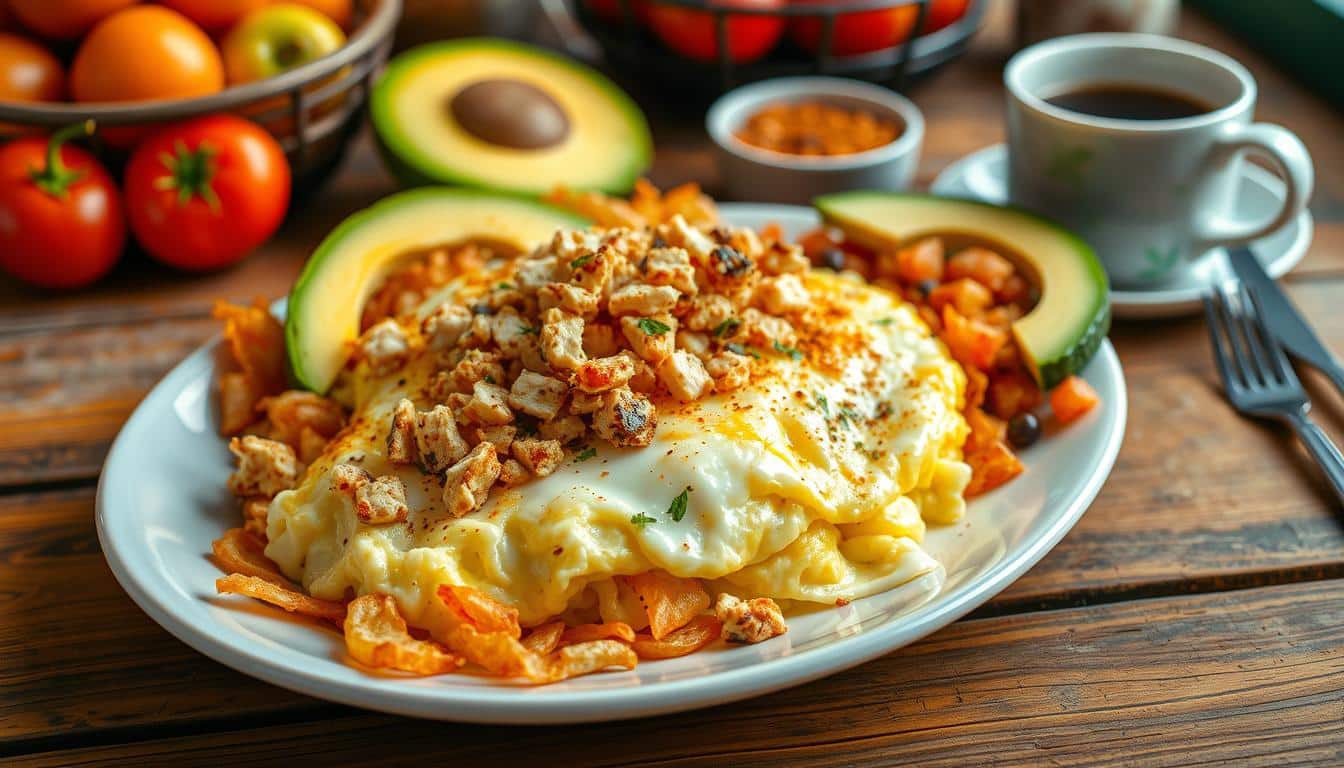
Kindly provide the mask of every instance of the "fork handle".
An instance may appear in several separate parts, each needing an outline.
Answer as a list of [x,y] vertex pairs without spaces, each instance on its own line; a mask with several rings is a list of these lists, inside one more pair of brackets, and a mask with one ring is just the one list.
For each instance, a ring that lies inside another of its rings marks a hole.
[[1288,422],[1313,458],[1321,468],[1340,501],[1344,504],[1344,458],[1339,449],[1320,427],[1303,413],[1294,413],[1288,417]]

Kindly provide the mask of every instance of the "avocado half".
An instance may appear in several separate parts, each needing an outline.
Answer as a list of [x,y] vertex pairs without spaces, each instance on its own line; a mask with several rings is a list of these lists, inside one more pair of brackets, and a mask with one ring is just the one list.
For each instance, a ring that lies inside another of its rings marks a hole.
[[413,254],[433,247],[480,239],[501,243],[525,251],[551,237],[557,228],[586,228],[590,222],[577,215],[530,199],[461,189],[425,188],[392,195],[342,221],[321,243],[306,264],[290,293],[285,326],[287,352],[292,374],[300,385],[319,394],[327,391],[346,362],[351,341],[358,337],[361,311],[369,296],[381,285],[387,274]]
[[[651,163],[652,141],[647,122],[638,107],[619,87],[592,68],[537,47],[491,38],[470,38],[419,46],[395,57],[373,89],[370,101],[371,117],[384,161],[394,176],[407,185],[449,184],[538,196],[562,184],[571,188],[619,194],[627,192]],[[500,80],[523,83],[543,91],[564,113],[569,129],[560,143],[538,148],[516,148],[484,140],[461,126],[452,107],[455,96],[471,85]]]
[[1024,268],[1033,273],[1041,296],[1035,308],[1012,326],[1018,345],[1041,388],[1049,389],[1068,376],[1080,372],[1096,353],[1110,326],[1110,304],[1106,276],[1092,249],[1074,234],[1045,219],[1019,209],[970,200],[927,195],[858,191],[819,197],[813,202],[826,222],[843,230],[848,238],[868,248],[880,249],[929,235],[957,234],[999,245]]

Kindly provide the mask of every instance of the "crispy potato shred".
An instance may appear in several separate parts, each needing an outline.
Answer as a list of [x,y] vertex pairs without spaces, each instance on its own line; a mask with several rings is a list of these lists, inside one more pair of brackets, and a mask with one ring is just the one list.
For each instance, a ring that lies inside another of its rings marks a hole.
[[265,541],[255,534],[242,528],[228,529],[219,539],[213,541],[212,550],[216,563],[226,574],[237,574],[269,581],[281,586],[291,586],[291,582],[281,573],[279,569],[264,553]]
[[571,190],[562,186],[544,196],[546,201],[579,214],[602,227],[640,227],[665,223],[678,214],[693,225],[718,223],[719,217],[714,201],[703,193],[698,184],[688,183],[673,188],[664,193],[646,179],[641,179],[636,182],[630,201],[608,196],[598,192]]
[[652,637],[660,641],[674,631],[688,624],[695,616],[704,612],[710,607],[711,599],[698,580],[677,577],[660,570],[656,570],[632,576],[625,577],[628,584],[637,595],[646,612]]
[[722,629],[722,622],[713,615],[697,615],[686,625],[669,633],[660,640],[646,633],[636,635],[630,645],[641,660],[653,660],[680,657],[695,652],[719,637]]
[[216,580],[216,591],[221,594],[241,594],[274,605],[288,612],[329,621],[339,624],[346,620],[346,606],[341,603],[314,598],[290,586],[283,585],[264,578],[237,573],[232,573]]
[[346,648],[350,656],[363,665],[378,669],[392,669],[424,676],[455,671],[465,663],[463,659],[431,641],[417,639],[411,635],[393,597],[379,593],[372,593],[356,598],[348,604],[343,624]]

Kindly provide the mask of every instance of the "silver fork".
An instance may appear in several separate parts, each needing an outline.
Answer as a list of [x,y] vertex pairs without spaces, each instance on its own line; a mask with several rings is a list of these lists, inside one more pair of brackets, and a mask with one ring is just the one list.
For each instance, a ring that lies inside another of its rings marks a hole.
[[1311,406],[1305,391],[1282,349],[1263,325],[1259,301],[1241,283],[1219,285],[1204,301],[1215,358],[1227,397],[1242,415],[1282,422],[1293,430],[1323,471],[1340,500],[1344,503],[1344,456],[1324,432],[1308,416]]

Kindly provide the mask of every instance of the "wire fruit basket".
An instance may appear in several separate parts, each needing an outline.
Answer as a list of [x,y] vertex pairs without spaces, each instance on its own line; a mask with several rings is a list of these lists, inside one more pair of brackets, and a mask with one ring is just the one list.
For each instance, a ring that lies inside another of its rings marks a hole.
[[[290,163],[296,194],[311,192],[335,168],[359,125],[374,77],[389,56],[403,0],[357,0],[357,26],[343,47],[327,56],[266,79],[225,88],[219,92],[196,98],[130,103],[0,103],[0,123],[51,130],[92,119],[100,129],[144,127],[218,113],[232,113],[246,117],[265,127],[278,140]],[[118,149],[103,144],[95,135],[94,144],[98,153],[117,159]]]
[[[674,52],[641,21],[650,0],[606,0],[601,4],[620,13],[598,14],[594,0],[570,0],[571,9],[586,31],[596,39],[613,68],[645,80],[712,97],[741,84],[774,77],[818,74],[863,79],[902,91],[913,79],[931,72],[961,54],[983,17],[987,0],[969,0],[962,16],[946,27],[920,35],[937,0],[836,0],[824,3],[791,3],[776,5],[725,4],[722,0],[655,0],[661,6],[672,6],[712,16],[714,59],[700,62]],[[837,25],[846,15],[900,10],[911,8],[914,34],[897,45],[845,56],[837,52]],[[737,18],[777,19],[783,25],[811,24],[817,39],[814,45],[802,46],[786,33],[765,57],[751,61],[735,61],[731,49],[731,20]]]

